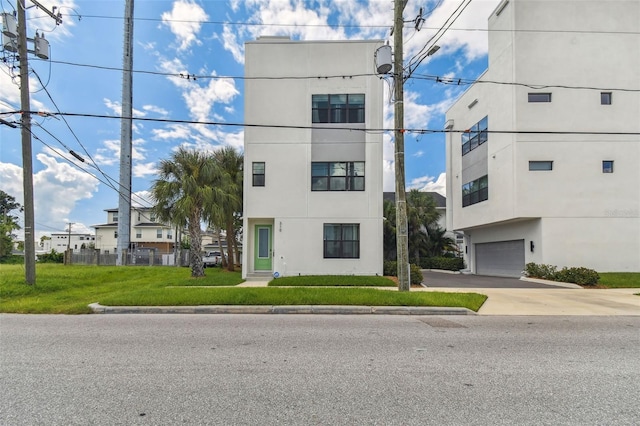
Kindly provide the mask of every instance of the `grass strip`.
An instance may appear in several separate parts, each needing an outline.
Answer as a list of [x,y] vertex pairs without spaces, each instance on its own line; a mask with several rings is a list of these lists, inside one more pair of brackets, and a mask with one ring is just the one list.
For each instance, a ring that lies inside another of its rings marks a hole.
[[271,280],[268,284],[271,287],[275,287],[296,286],[300,287],[309,286],[328,286],[377,287],[395,287],[396,285],[392,280],[386,277],[378,276],[347,276],[325,275],[314,275],[312,276],[299,276],[283,277]]
[[140,292],[123,295],[113,295],[102,298],[100,304],[108,306],[185,306],[208,305],[329,305],[370,306],[419,306],[464,307],[476,311],[480,308],[486,299],[485,295],[472,293],[430,292],[403,292],[356,288],[266,288],[198,288],[188,289],[168,288],[161,292]]
[[640,288],[640,273],[628,273],[613,272],[609,273],[599,273],[600,277],[598,285],[610,288]]

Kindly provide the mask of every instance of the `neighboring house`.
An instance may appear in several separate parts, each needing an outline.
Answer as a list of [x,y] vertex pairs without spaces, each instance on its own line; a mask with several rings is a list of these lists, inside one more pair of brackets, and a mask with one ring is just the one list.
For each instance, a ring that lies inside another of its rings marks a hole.
[[[131,214],[130,250],[151,249],[155,249],[159,253],[169,253],[173,252],[176,239],[175,227],[170,225],[157,222],[156,217],[151,208],[137,207],[132,207]],[[105,210],[107,213],[107,223],[92,226],[96,231],[95,248],[100,250],[105,253],[117,253],[118,221],[118,208]]]
[[42,247],[37,251],[44,252],[49,252],[53,250],[58,253],[62,253],[66,251],[68,246],[75,253],[76,253],[85,248],[90,248],[95,246],[95,235],[82,233],[70,233],[52,233],[50,236],[51,239],[46,239],[39,243],[38,244]]
[[340,274],[369,275],[382,274],[383,264],[382,203],[382,135],[380,131],[366,132],[365,129],[381,129],[383,125],[383,82],[374,73],[374,54],[383,41],[295,41],[280,37],[262,37],[245,45],[245,112],[243,238],[243,277],[277,273],[281,276],[303,274]]
[[640,52],[638,35],[640,31],[640,1],[611,2],[560,0],[501,1],[489,20],[489,67],[479,80],[506,84],[477,83],[468,89],[447,112],[446,128],[456,130],[470,129],[464,133],[450,133],[447,137],[447,229],[464,232],[466,263],[475,274],[519,276],[527,262],[551,264],[561,267],[582,266],[602,271],[640,271],[640,166],[640,96],[639,89]]

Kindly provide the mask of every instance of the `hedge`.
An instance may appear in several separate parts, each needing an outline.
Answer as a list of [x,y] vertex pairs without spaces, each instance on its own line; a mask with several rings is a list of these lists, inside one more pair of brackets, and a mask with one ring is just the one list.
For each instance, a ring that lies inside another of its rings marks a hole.
[[457,271],[465,269],[464,259],[460,257],[434,257],[428,258],[420,259],[420,266],[424,269],[439,269],[444,270]]
[[525,272],[528,277],[544,279],[554,281],[572,283],[583,285],[596,285],[600,277],[598,273],[594,270],[583,267],[573,267],[569,268],[565,267],[558,271],[556,266],[543,264],[529,263],[525,265]]

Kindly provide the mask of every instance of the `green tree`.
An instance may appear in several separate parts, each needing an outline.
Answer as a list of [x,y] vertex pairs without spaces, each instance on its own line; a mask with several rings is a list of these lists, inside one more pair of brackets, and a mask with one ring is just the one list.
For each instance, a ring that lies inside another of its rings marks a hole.
[[160,220],[174,224],[180,229],[187,227],[190,244],[190,264],[192,277],[201,277],[205,275],[202,261],[201,244],[201,225],[202,221],[209,222],[215,217],[220,214],[219,207],[224,199],[224,192],[215,184],[222,181],[223,176],[220,169],[211,155],[195,150],[189,150],[181,147],[172,155],[170,159],[161,161],[158,168],[158,178],[153,183],[150,191],[155,204],[154,210]]
[[390,261],[396,261],[397,259],[396,223],[396,212],[395,205],[392,201],[384,200],[383,205],[383,249],[384,259]]
[[231,147],[222,147],[212,155],[222,172],[222,178],[220,183],[223,194],[221,204],[213,223],[226,230],[227,251],[228,257],[222,256],[223,266],[225,261],[227,270],[234,271],[234,265],[237,260],[235,254],[238,253],[238,246],[236,237],[236,216],[242,212],[243,160],[243,155],[239,153]]
[[12,214],[13,211],[22,212],[23,208],[20,204],[16,202],[14,197],[1,190],[0,191],[0,258],[5,258],[11,255],[13,247],[13,241],[16,236],[13,231],[22,229],[18,223],[18,216]]

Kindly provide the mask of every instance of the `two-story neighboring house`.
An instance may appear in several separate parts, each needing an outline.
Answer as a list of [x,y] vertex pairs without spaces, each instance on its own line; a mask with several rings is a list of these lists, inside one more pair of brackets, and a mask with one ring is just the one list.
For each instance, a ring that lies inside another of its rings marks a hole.
[[[169,253],[173,252],[176,238],[175,227],[158,222],[151,208],[137,207],[132,207],[131,214],[131,227],[130,236],[131,250],[146,249],[155,249],[159,253]],[[96,230],[95,247],[105,253],[117,253],[118,221],[118,208],[104,210],[107,212],[107,223],[91,226]]]
[[40,247],[40,251],[45,252],[49,252],[53,250],[59,253],[62,253],[66,251],[68,247],[74,252],[78,252],[85,248],[87,249],[95,246],[95,235],[82,233],[72,233],[71,234],[67,233],[52,233],[49,239],[42,240]]
[[280,275],[337,274],[368,275],[383,274],[382,212],[382,133],[374,130],[383,128],[383,82],[375,75],[374,54],[382,41],[295,41],[280,37],[262,37],[245,45],[245,139],[244,143],[243,276],[274,274]]
[[447,229],[464,232],[466,262],[476,274],[518,276],[528,262],[551,264],[560,267],[582,266],[602,271],[640,271],[640,91],[640,2],[632,1],[504,0],[489,17],[489,67],[477,83],[464,93],[447,113],[446,129],[469,131],[447,134]]

